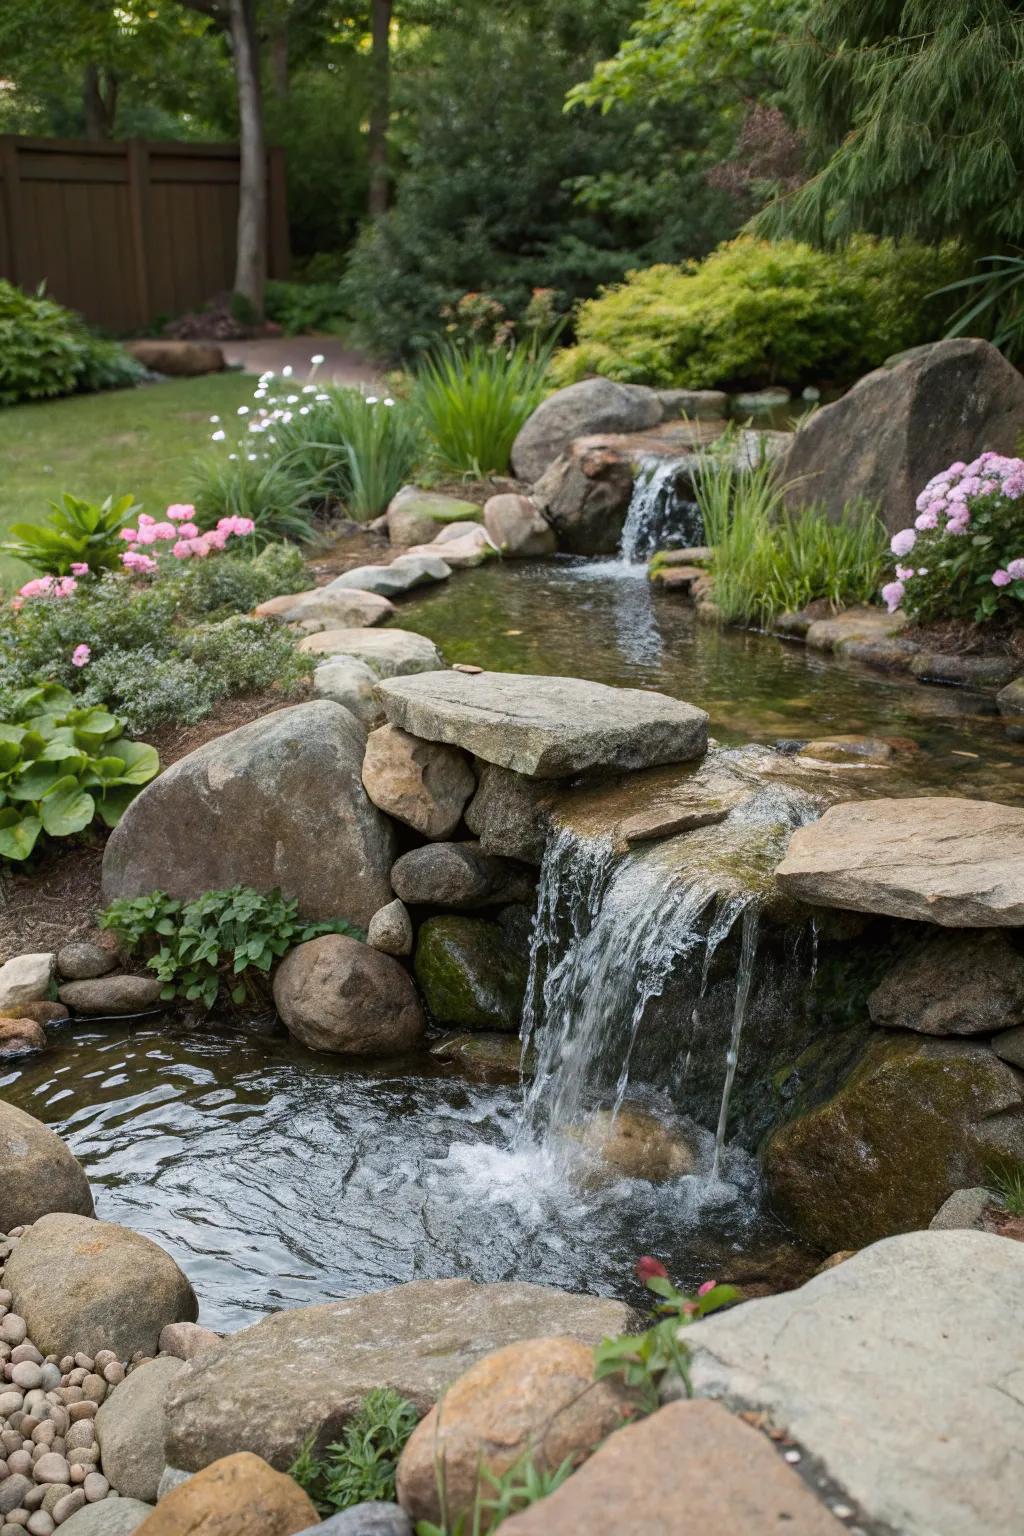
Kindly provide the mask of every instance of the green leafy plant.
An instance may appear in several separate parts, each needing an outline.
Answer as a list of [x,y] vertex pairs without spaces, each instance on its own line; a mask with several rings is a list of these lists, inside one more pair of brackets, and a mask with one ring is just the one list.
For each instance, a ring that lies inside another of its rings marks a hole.
[[15,693],[0,723],[0,858],[22,862],[30,856],[41,836],[63,838],[84,831],[98,814],[107,827],[115,826],[132,798],[159,770],[159,760],[153,747],[123,737],[124,721],[101,707],[79,707],[68,690],[49,684]]
[[[506,1518],[525,1509],[554,1492],[567,1480],[574,1470],[573,1458],[567,1458],[555,1469],[538,1467],[532,1453],[526,1452],[500,1475],[485,1467],[480,1467],[472,1508],[452,1518],[445,1512],[439,1525],[425,1519],[416,1523],[416,1536],[481,1536],[496,1529]],[[438,1478],[442,1509],[446,1506],[442,1471],[438,1469]]]
[[414,1405],[392,1389],[377,1389],[369,1393],[344,1427],[340,1441],[328,1445],[322,1454],[315,1453],[313,1438],[306,1443],[289,1472],[324,1515],[346,1509],[367,1501],[393,1501],[395,1497],[395,1477],[398,1460],[420,1417]]
[[42,288],[29,296],[7,281],[0,280],[0,407],[72,394],[79,390],[116,387],[137,382],[145,371],[116,344],[93,336],[80,317],[46,297]]
[[978,258],[975,272],[939,290],[943,294],[959,293],[965,300],[953,317],[946,334],[950,337],[986,333],[994,344],[1012,361],[1017,362],[1024,353],[1024,251]]
[[11,525],[10,532],[14,536],[0,545],[2,552],[45,574],[64,576],[77,564],[87,565],[91,572],[118,569],[125,545],[119,533],[141,509],[129,494],[97,504],[64,492],[59,503],[51,503],[51,513],[42,524],[18,523]]
[[158,891],[145,896],[114,901],[101,916],[99,925],[117,932],[131,951],[141,950],[147,954],[146,962],[162,984],[161,996],[166,1002],[177,999],[201,1004],[209,1011],[224,993],[235,1005],[264,1000],[258,979],[267,977],[273,966],[290,948],[326,933],[342,933],[362,939],[360,931],[344,921],[309,923],[299,918],[297,901],[283,897],[279,889],[266,894],[240,885],[226,890],[209,892],[186,903]]
[[195,508],[195,522],[203,530],[214,528],[222,517],[243,516],[254,521],[254,532],[244,541],[253,554],[273,543],[283,541],[304,544],[314,539],[312,509],[317,499],[317,489],[298,464],[282,457],[268,458],[262,451],[253,460],[243,451],[230,458],[225,453],[205,453],[194,462],[187,477],[187,496]]
[[267,319],[279,324],[287,335],[297,335],[306,332],[330,332],[342,329],[348,319],[348,309],[338,282],[305,282],[269,280],[265,290],[265,311]]
[[417,369],[413,399],[434,444],[443,469],[480,476],[507,473],[514,439],[545,394],[545,378],[552,350],[550,340],[537,346],[488,347],[477,341],[465,348],[451,343],[431,354]]
[[673,1285],[665,1268],[658,1260],[645,1256],[636,1264],[636,1273],[648,1290],[660,1300],[655,1310],[662,1319],[639,1335],[626,1334],[603,1340],[595,1352],[595,1379],[617,1376],[637,1394],[641,1409],[649,1414],[659,1407],[659,1386],[669,1373],[677,1373],[689,1395],[689,1348],[679,1336],[679,1329],[737,1300],[740,1294],[736,1288],[710,1281],[702,1285],[695,1296],[688,1296]]
[[627,382],[690,388],[780,382],[791,385],[823,377],[848,379],[878,365],[895,351],[932,338],[950,306],[935,294],[940,285],[962,271],[963,255],[952,242],[937,248],[858,236],[839,252],[827,252],[793,241],[770,243],[744,237],[721,246],[700,264],[660,265],[631,273],[626,281],[581,306],[577,318],[577,345],[555,356],[551,372],[557,384],[567,385],[594,373]]
[[307,414],[290,413],[291,419],[275,424],[277,461],[311,487],[308,498],[311,503],[342,502],[350,516],[362,522],[381,514],[397,491],[411,479],[425,456],[425,444],[420,420],[405,400],[367,396],[357,389],[327,387],[319,391]]

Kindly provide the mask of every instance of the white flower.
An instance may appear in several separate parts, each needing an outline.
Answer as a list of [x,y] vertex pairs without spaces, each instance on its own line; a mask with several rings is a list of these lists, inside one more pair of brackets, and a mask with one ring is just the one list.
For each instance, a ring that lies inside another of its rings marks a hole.
[[378,403],[378,397],[374,396],[366,396],[365,401],[368,405],[372,405]]
[[221,418],[217,415],[212,415],[209,419],[210,423],[216,425],[220,423]]
[[226,435],[223,430],[216,430],[211,435],[211,440],[217,442],[224,441]]
[[304,415],[309,414],[309,406],[302,406],[297,414]]
[[289,378],[292,376],[293,370],[292,365],[286,365],[282,370],[282,377]]
[[389,397],[384,399],[383,404],[387,407],[393,407],[395,404],[395,400]]
[[228,456],[229,460],[233,461],[237,460],[238,456],[236,453],[230,453]]
[[316,393],[317,386],[313,384],[308,384],[303,386],[302,393],[307,394],[312,393]]
[[325,394],[320,393],[315,396],[316,402],[320,403],[324,403],[329,401],[329,396]]
[[254,462],[258,456],[254,453],[251,453],[246,456],[250,462]]
[[313,366],[318,366],[324,363],[325,359],[324,355],[319,353],[311,356],[310,361]]
[[298,402],[299,396],[294,394],[286,397],[286,404],[290,405],[294,404]]
[[237,408],[237,413],[241,418],[249,414],[249,407],[243,405]]

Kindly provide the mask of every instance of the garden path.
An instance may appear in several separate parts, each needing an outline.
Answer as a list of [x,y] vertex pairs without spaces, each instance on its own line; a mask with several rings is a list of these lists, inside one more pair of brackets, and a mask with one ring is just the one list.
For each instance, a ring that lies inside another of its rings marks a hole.
[[305,335],[296,337],[270,337],[221,343],[228,365],[237,365],[253,375],[268,371],[280,374],[284,367],[290,365],[298,376],[305,377],[310,367],[310,357],[321,353],[325,360],[318,375],[323,379],[340,386],[380,386],[381,379],[372,360],[364,353],[346,346],[340,338],[328,335],[320,336]]

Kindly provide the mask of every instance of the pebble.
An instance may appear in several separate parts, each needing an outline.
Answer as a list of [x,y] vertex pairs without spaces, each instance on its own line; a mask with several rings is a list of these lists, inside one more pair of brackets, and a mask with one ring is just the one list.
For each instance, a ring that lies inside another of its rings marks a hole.
[[98,1405],[102,1403],[107,1393],[107,1385],[102,1376],[90,1372],[82,1382],[82,1388],[85,1398],[94,1402]]
[[0,1322],[0,1337],[7,1343],[14,1346],[20,1345],[25,1341],[27,1334],[27,1324],[23,1318],[12,1312],[8,1312]]
[[79,1447],[69,1452],[67,1457],[69,1465],[73,1467],[79,1465],[84,1466],[88,1469],[98,1464],[99,1458],[98,1446],[94,1444],[86,1447]]
[[97,1404],[91,1400],[86,1400],[80,1396],[78,1400],[73,1401],[68,1408],[72,1424],[86,1418],[93,1419],[97,1411]]
[[65,1437],[65,1444],[68,1451],[91,1446],[95,1441],[95,1433],[93,1420],[80,1420],[80,1421],[70,1426]]
[[81,1352],[75,1354],[75,1365],[87,1373],[91,1373],[95,1368],[95,1359]]
[[26,1528],[31,1536],[51,1536],[56,1528],[55,1522],[50,1514],[42,1510],[38,1510],[30,1515]]
[[57,1525],[61,1524],[86,1504],[86,1493],[81,1489],[73,1489],[66,1494],[53,1508],[51,1512]]
[[72,1463],[70,1473],[72,1485],[83,1485],[91,1469],[88,1464]]
[[26,1391],[30,1391],[41,1387],[43,1380],[43,1374],[40,1365],[30,1360],[24,1360],[14,1364],[11,1368],[11,1379],[15,1386],[19,1387]]
[[20,1449],[7,1457],[9,1473],[14,1474],[26,1475],[31,1473],[33,1463],[31,1451]]
[[8,1418],[14,1413],[21,1410],[24,1399],[23,1393],[19,1390],[11,1390],[0,1392],[0,1417]]
[[41,1508],[52,1515],[57,1504],[72,1491],[69,1483],[49,1485],[45,1490]]
[[53,1452],[46,1452],[35,1462],[34,1475],[37,1483],[68,1483],[70,1472],[69,1464],[64,1455]]
[[102,1371],[103,1380],[110,1385],[117,1385],[124,1381],[125,1377],[125,1368],[121,1363],[116,1360],[104,1365]]
[[40,1366],[44,1365],[44,1358],[34,1344],[27,1340],[11,1349],[10,1360],[12,1365],[28,1361]]
[[91,1472],[85,1477],[84,1490],[85,1499],[89,1502],[96,1502],[106,1497],[110,1490],[109,1482],[103,1475],[97,1472]]

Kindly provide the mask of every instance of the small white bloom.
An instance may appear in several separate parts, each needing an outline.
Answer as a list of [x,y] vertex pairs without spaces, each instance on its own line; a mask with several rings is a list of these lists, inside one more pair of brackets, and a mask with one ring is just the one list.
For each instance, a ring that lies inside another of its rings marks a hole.
[[237,454],[232,452],[228,456],[229,460],[233,461],[237,460],[238,456]]
[[292,365],[286,365],[282,370],[282,376],[285,378],[291,378],[293,371]]
[[367,396],[365,398],[367,405],[372,405],[378,403],[378,397],[374,396]]
[[307,394],[316,392],[317,386],[313,384],[308,384],[303,386],[302,393]]
[[246,456],[250,462],[254,462],[258,456],[254,453],[251,453]]
[[309,414],[309,406],[302,406],[297,414],[304,416]]
[[217,442],[224,441],[226,435],[223,430],[216,430],[211,435],[211,440]]
[[237,408],[237,413],[241,418],[249,414],[249,407],[245,406],[241,406]]
[[316,402],[320,403],[324,403],[328,402],[330,397],[325,394],[317,394],[315,397]]
[[209,419],[210,423],[215,425],[220,423],[221,418],[217,415],[212,415]]
[[385,398],[383,404],[387,407],[393,407],[395,403],[394,399],[390,398]]
[[294,394],[286,397],[286,402],[289,406],[298,402],[299,396]]
[[319,353],[311,356],[310,361],[313,366],[320,366],[325,360],[324,355]]

